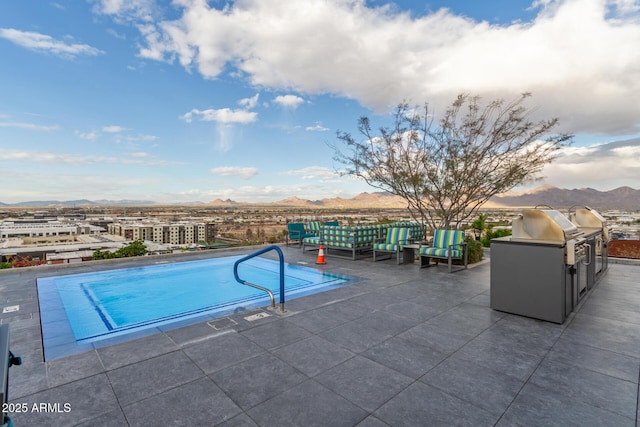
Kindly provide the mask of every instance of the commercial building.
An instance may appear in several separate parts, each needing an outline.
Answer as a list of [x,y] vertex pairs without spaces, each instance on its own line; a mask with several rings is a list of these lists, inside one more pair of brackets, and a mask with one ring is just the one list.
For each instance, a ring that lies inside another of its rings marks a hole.
[[173,223],[169,224],[165,223],[124,223],[113,223],[108,225],[108,233],[114,235],[123,237],[127,240],[142,240],[151,241],[157,243],[179,245],[195,244],[199,242],[214,242],[216,233],[216,227],[214,223]]
[[0,239],[23,239],[27,243],[48,243],[62,241],[73,241],[77,235],[99,235],[102,230],[98,227],[90,225],[84,224],[64,223],[57,220],[35,219],[22,219],[24,220],[4,221],[0,222]]

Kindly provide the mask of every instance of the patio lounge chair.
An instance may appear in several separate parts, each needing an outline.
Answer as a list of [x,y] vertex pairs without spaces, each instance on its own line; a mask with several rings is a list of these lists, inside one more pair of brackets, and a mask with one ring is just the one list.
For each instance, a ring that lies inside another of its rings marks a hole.
[[[383,242],[374,243],[373,248],[373,261],[392,258],[394,253],[396,254],[396,258],[397,264],[400,264],[400,255],[402,251],[402,246],[410,243],[411,239],[411,231],[409,228],[401,227],[391,227],[387,229],[386,237]],[[376,254],[381,252],[388,253],[390,256],[383,258],[379,258]]]
[[466,269],[468,262],[468,248],[465,239],[464,231],[460,230],[449,230],[435,229],[432,246],[422,246],[419,251],[421,260],[421,268],[431,266],[430,259],[433,258],[437,266],[439,259],[446,259],[448,263],[449,272],[452,272],[452,259],[463,260],[464,267],[459,269]]
[[286,244],[288,245],[290,241],[297,241],[298,244],[301,245],[304,238],[308,237],[312,237],[315,235],[307,232],[303,223],[287,223],[287,240]]

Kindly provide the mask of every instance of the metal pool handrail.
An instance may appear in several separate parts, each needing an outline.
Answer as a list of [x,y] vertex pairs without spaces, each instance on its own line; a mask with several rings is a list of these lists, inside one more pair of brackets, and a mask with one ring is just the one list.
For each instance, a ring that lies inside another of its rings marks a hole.
[[238,260],[234,263],[234,277],[239,283],[265,291],[269,294],[271,302],[271,307],[275,309],[275,301],[273,293],[267,288],[251,283],[240,278],[238,274],[238,268],[239,264],[269,251],[274,250],[278,253],[279,259],[280,292],[280,308],[281,312],[285,313],[285,299],[284,276],[284,256],[282,251],[277,245],[272,245],[246,256]]

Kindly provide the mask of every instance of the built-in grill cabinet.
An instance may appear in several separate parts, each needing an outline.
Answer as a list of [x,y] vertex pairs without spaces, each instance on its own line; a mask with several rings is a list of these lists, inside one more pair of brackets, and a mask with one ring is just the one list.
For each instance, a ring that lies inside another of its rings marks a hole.
[[491,277],[490,302],[491,308],[502,311],[557,323],[562,323],[587,293],[587,278],[586,263],[589,249],[576,225],[558,211],[550,209],[527,209],[512,221],[512,236],[491,240]]
[[582,233],[590,248],[591,261],[587,268],[587,285],[589,290],[593,288],[606,270],[608,266],[608,246],[610,232],[606,221],[595,209],[586,206],[575,209],[571,208],[569,211],[569,218],[578,228]]

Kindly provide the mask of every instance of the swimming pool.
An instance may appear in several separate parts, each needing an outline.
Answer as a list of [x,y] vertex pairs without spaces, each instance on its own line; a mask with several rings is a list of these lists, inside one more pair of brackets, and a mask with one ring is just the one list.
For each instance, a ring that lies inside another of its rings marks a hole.
[[[270,300],[265,292],[235,282],[232,265],[242,256],[234,256],[196,261],[180,262],[133,268],[42,278],[37,279],[45,361],[140,336],[149,333],[215,318],[269,304]],[[317,269],[285,263],[285,294],[287,300],[312,293],[352,283],[356,278],[321,271]],[[257,257],[239,264],[238,273],[243,279],[270,289],[278,300],[279,294],[279,263],[273,260]]]

